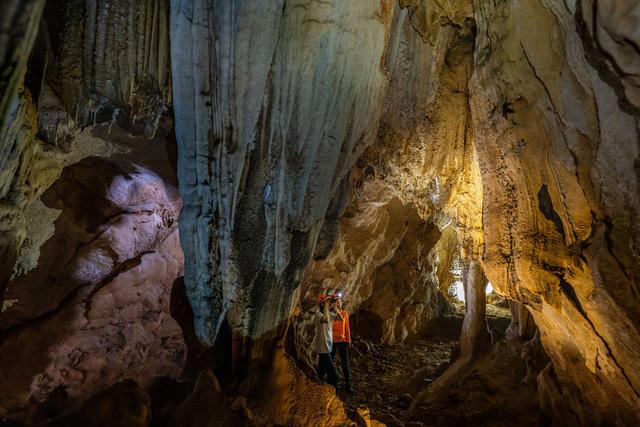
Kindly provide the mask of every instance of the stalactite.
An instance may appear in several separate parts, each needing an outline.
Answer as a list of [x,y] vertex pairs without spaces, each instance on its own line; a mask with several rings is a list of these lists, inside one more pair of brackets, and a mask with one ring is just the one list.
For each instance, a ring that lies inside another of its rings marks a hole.
[[152,137],[158,126],[159,118],[167,114],[170,105],[171,89],[169,62],[169,28],[168,24],[169,0],[154,0],[146,3],[127,0],[103,0],[99,1],[65,0],[61,7],[65,17],[64,24],[61,30],[60,67],[58,73],[63,101],[68,111],[76,111],[79,125],[91,125],[112,121],[114,117],[133,132]]

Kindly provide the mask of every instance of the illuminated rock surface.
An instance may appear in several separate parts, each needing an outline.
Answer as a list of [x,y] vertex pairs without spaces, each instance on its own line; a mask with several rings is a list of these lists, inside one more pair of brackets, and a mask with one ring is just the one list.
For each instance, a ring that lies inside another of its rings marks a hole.
[[[465,284],[466,314],[450,368],[421,391],[414,390],[404,421],[426,422],[434,410],[447,422],[445,402],[467,399],[477,403],[490,392],[472,386],[488,378],[500,384],[491,390],[517,395],[533,425],[551,420],[558,425],[635,425],[640,423],[639,240],[640,3],[632,0],[523,0],[508,2],[461,0],[363,0],[359,1],[259,0],[5,0],[0,7],[0,341],[0,418],[14,413],[25,421],[43,416],[31,398],[54,406],[64,386],[69,411],[98,391],[121,387],[139,403],[127,416],[131,425],[147,425],[159,413],[155,375],[174,377],[165,392],[179,396],[163,407],[176,409],[178,425],[207,425],[196,414],[210,420],[215,412],[232,424],[341,425],[356,417],[328,388],[310,382],[314,360],[309,318],[318,293],[337,286],[345,290],[347,307],[374,342],[405,346],[438,326],[453,309],[445,296],[456,280]],[[487,282],[510,302],[513,323],[506,333],[485,328]],[[171,290],[181,289],[189,300],[170,316]],[[459,422],[489,423],[498,420],[474,418],[471,404]],[[106,390],[86,404],[114,405]],[[500,378],[496,360],[514,369]],[[305,393],[318,393],[318,400],[304,400]]]

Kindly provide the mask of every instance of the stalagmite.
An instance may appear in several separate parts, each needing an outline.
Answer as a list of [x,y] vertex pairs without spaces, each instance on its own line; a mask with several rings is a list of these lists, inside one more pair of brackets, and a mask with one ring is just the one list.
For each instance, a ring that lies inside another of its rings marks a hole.
[[463,359],[471,359],[479,353],[483,352],[488,346],[489,337],[486,322],[486,296],[485,289],[487,284],[481,265],[477,260],[471,259],[466,259],[463,263],[463,279],[465,295],[465,315],[460,338],[460,357]]

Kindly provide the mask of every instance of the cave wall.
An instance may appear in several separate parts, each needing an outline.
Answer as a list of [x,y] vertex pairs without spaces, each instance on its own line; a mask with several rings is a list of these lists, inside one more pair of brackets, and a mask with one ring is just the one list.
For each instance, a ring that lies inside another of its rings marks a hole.
[[49,1],[3,1],[1,32],[2,60],[0,144],[2,148],[0,160],[0,198],[2,202],[1,240],[2,262],[0,293],[4,293],[7,282],[16,273],[14,268],[23,244],[29,245],[28,218],[24,215],[31,210],[30,206],[59,176],[64,167],[90,155],[108,156],[124,149],[104,140],[96,139],[83,127],[103,122],[115,123],[135,134],[152,136],[161,125],[160,118],[166,116],[171,99],[170,73],[168,59],[168,3],[161,1],[139,2],[108,0],[99,2],[67,0]]
[[18,192],[12,191],[13,178],[20,164],[22,152],[34,133],[32,120],[28,120],[27,105],[18,93],[22,87],[29,54],[36,37],[40,18],[45,0],[33,1],[10,0],[4,3],[2,17],[0,21],[0,34],[1,38],[0,49],[0,112],[0,247],[0,300],[2,297],[16,260],[19,248],[24,238],[24,221],[20,212],[24,204]]
[[329,291],[341,290],[344,296],[343,307],[349,313],[353,337],[364,338],[377,343],[392,345],[425,335],[431,321],[443,314],[451,312],[452,308],[440,289],[436,273],[438,264],[433,252],[441,234],[435,225],[425,221],[419,216],[415,205],[402,203],[393,188],[371,176],[363,181],[352,178],[360,175],[357,165],[352,172],[351,185],[355,187],[338,225],[331,252],[324,254],[317,253],[307,268],[299,290],[300,295],[295,317],[290,326],[294,339],[296,356],[313,366],[316,358],[314,343],[316,329],[313,320],[318,296]]
[[[637,295],[635,265],[635,223],[630,220],[637,208],[635,163],[638,138],[633,71],[637,65],[637,34],[631,22],[637,22],[637,6],[629,4],[578,2],[569,10],[557,2],[528,1],[491,6],[478,2],[449,2],[438,5],[411,1],[413,26],[428,46],[413,49],[410,63],[418,63],[416,52],[432,58],[428,71],[439,71],[438,84],[418,86],[432,90],[415,102],[417,91],[408,83],[417,72],[406,64],[400,78],[392,79],[389,93],[402,94],[401,103],[387,100],[393,107],[382,117],[379,141],[370,147],[363,158],[378,168],[382,177],[402,190],[403,200],[415,200],[427,217],[440,210],[455,222],[463,248],[462,261],[468,265],[482,258],[486,274],[498,292],[525,303],[531,309],[554,365],[540,377],[541,398],[550,414],[570,424],[611,421],[623,424],[633,421],[637,406],[637,323],[635,318]],[[462,164],[471,165],[470,172],[456,167],[456,140],[464,147],[474,146]],[[429,45],[437,47],[444,60],[437,62],[438,54],[428,54]],[[425,113],[412,123],[407,120],[420,111]],[[453,180],[463,173],[472,179]],[[481,176],[482,195],[476,196]],[[571,397],[563,404],[560,394]],[[464,34],[465,22],[471,33]],[[438,20],[446,25],[432,25]]]
[[570,425],[612,422],[624,425],[635,421],[637,409],[637,278],[636,239],[637,182],[636,167],[638,137],[637,80],[634,76],[638,61],[637,6],[631,2],[578,2],[570,7],[555,1],[529,1],[491,5],[480,2],[403,2],[410,7],[411,26],[421,38],[413,44],[407,42],[417,35],[408,35],[393,47],[405,61],[391,70],[391,80],[377,141],[367,149],[361,160],[374,166],[380,178],[398,190],[403,201],[414,201],[423,216],[441,224],[451,220],[458,231],[462,265],[475,265],[481,259],[484,272],[499,293],[526,304],[541,330],[543,344],[553,363],[539,378],[540,398],[549,414]]
[[6,297],[10,304],[1,315],[0,376],[3,386],[0,395],[0,414],[17,414],[17,409],[29,405],[30,412],[60,386],[71,403],[84,398],[125,378],[132,378],[144,387],[157,375],[179,376],[186,351],[180,327],[169,314],[169,298],[174,279],[182,274],[183,262],[176,221],[181,206],[176,187],[166,186],[161,178],[147,169],[126,162],[89,158],[64,169],[62,176],[45,193],[42,200],[47,207],[60,210],[54,233],[41,248],[41,257],[36,268],[10,282]]
[[125,378],[132,378],[145,387],[156,375],[180,376],[186,349],[179,326],[169,313],[169,300],[174,280],[183,274],[183,257],[176,223],[181,206],[172,154],[171,119],[167,117],[171,100],[170,70],[168,60],[168,2],[77,1],[3,2],[0,8],[0,42],[2,101],[0,132],[0,257],[1,261],[0,360],[0,417],[11,416],[35,422],[42,420],[41,404],[53,394],[63,410],[75,406],[90,395]]
[[[638,3],[630,0],[524,0],[513,2],[390,0],[357,2],[154,0],[48,1],[6,1],[2,4],[0,31],[0,281],[3,323],[8,330],[50,313],[56,302],[71,301],[86,282],[67,282],[64,270],[50,300],[40,300],[18,284],[39,273],[41,254],[67,221],[41,198],[64,169],[91,155],[113,155],[130,164],[155,148],[153,136],[163,127],[162,117],[174,104],[179,153],[180,192],[185,203],[180,218],[180,240],[186,256],[185,277],[199,339],[211,346],[223,321],[229,322],[237,340],[231,344],[235,355],[252,352],[245,342],[276,334],[291,310],[303,272],[320,241],[322,253],[329,254],[338,229],[352,168],[357,159],[391,190],[402,205],[413,205],[421,219],[442,229],[454,225],[462,262],[479,277],[478,263],[497,291],[525,305],[535,320],[551,363],[538,380],[544,409],[565,424],[636,423],[640,397],[638,312],[638,149],[640,109]],[[116,141],[119,128],[153,143],[139,146],[140,140]],[[127,253],[123,260],[136,259],[143,252]],[[179,274],[176,267],[161,282]],[[161,132],[160,145],[171,138]],[[12,330],[2,343],[15,339]]]
[[602,2],[578,1],[570,4],[547,0],[476,6],[475,16],[480,28],[475,55],[475,71],[470,84],[474,131],[485,194],[484,204],[485,270],[492,284],[501,293],[523,302],[531,311],[542,335],[542,342],[553,363],[553,369],[539,379],[546,408],[568,425],[610,423],[625,424],[637,422],[638,395],[638,277],[636,243],[639,235],[635,219],[638,203],[636,166],[638,155],[637,79],[632,76],[640,63],[637,28],[638,4],[634,2]]
[[[373,66],[360,71],[355,88],[367,92],[366,103],[356,96],[357,116],[367,118],[365,126],[334,136],[337,145],[310,145],[308,135],[326,135],[319,124],[338,131],[343,123],[359,123],[342,109],[344,96],[334,98],[322,77],[334,64],[318,69],[325,49],[337,42],[332,61],[342,60],[340,53],[351,41],[348,34],[331,32],[336,21],[341,30],[355,24],[347,20],[360,8],[351,4],[302,5],[294,1],[248,8],[249,2],[238,2],[232,12],[216,2],[216,19],[200,23],[207,32],[195,40],[188,21],[197,15],[187,3],[175,2],[172,14],[179,23],[171,36],[174,44],[195,44],[197,51],[174,51],[174,67],[187,64],[196,71],[175,85],[176,100],[186,97],[176,105],[177,129],[181,147],[182,193],[185,198],[183,245],[188,254],[186,275],[201,340],[211,342],[225,312],[240,335],[260,336],[287,316],[293,291],[310,256],[329,204],[357,156],[328,149],[343,144],[359,152],[370,142],[360,161],[372,166],[380,179],[395,188],[402,203],[415,203],[421,216],[442,228],[451,221],[458,234],[461,262],[476,271],[478,262],[497,291],[528,306],[541,329],[542,341],[553,362],[554,373],[540,378],[543,401],[558,401],[559,390],[569,397],[566,408],[547,406],[549,412],[570,423],[609,419],[627,423],[637,405],[637,325],[632,314],[636,311],[635,235],[637,130],[635,4],[579,1],[570,5],[538,0],[493,4],[460,0],[437,3],[403,0],[383,22],[371,23],[381,38],[350,56],[339,77],[353,78],[351,67],[361,66],[367,58],[384,65],[385,74]],[[294,23],[333,10],[343,11],[337,21],[321,20],[298,30]],[[314,25],[330,25],[331,42],[318,46]],[[249,42],[258,44],[260,55],[248,63],[240,53]],[[297,45],[315,52],[311,58],[288,51]],[[326,97],[339,104],[322,117]],[[331,159],[337,167],[316,166],[319,158]],[[222,35],[215,41],[207,39],[210,32]],[[313,76],[318,85],[301,85]],[[204,50],[214,45],[213,58]],[[226,26],[241,21],[247,26]],[[214,69],[215,79],[205,78]]]
[[83,126],[106,122],[118,122],[122,127],[139,134],[152,135],[156,130],[163,115],[168,113],[172,97],[170,74],[169,35],[169,0],[148,0],[143,1],[123,0],[58,0],[47,4],[45,25],[47,30],[54,34],[48,40],[53,52],[57,57],[50,72],[51,79],[55,79],[67,111],[71,112],[76,122]]
[[473,55],[476,31],[472,2],[459,0],[441,3],[420,1],[399,2],[407,8],[397,10],[394,24],[393,43],[389,49],[390,85],[384,101],[384,113],[381,119],[376,139],[364,153],[361,161],[372,166],[379,177],[396,191],[403,202],[415,204],[422,217],[435,223],[442,229],[451,224],[457,231],[460,247],[480,257],[477,248],[482,246],[482,187],[474,141],[469,103],[468,82],[474,68]]

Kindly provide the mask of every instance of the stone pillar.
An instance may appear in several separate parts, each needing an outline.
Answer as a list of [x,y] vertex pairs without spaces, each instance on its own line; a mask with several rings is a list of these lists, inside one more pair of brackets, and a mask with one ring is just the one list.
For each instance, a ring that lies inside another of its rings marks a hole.
[[487,348],[490,340],[486,325],[486,295],[485,290],[487,282],[482,269],[481,263],[475,259],[467,257],[463,266],[463,279],[465,298],[465,306],[466,310],[460,338],[460,348],[462,359],[471,359]]

